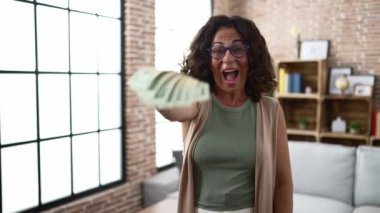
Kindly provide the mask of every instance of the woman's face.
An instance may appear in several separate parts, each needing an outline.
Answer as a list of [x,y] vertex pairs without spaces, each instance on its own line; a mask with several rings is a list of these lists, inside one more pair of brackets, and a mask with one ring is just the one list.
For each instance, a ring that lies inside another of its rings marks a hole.
[[[245,94],[244,89],[245,83],[247,78],[248,68],[247,46],[244,44],[242,39],[238,32],[233,28],[226,28],[226,27],[218,30],[215,35],[210,50],[211,58],[211,67],[213,75],[216,85],[216,93],[221,94],[232,94],[236,95]],[[226,51],[225,47],[230,49]]]

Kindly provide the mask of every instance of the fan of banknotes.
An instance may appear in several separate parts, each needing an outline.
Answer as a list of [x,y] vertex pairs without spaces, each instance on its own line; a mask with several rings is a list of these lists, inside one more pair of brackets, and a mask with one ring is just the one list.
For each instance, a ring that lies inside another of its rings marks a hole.
[[183,75],[176,72],[166,71],[159,71],[152,67],[144,67],[134,73],[128,82],[131,88],[145,104],[159,108],[164,108],[183,107],[188,106],[196,102],[208,100],[210,97],[209,84],[189,76]]

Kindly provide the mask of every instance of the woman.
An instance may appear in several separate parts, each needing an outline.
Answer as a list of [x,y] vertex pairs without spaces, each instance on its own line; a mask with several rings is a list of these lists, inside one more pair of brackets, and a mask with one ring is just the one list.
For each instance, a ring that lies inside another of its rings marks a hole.
[[189,55],[185,58],[181,73],[209,83],[212,96],[211,100],[195,104],[189,107],[160,110],[164,117],[173,121],[181,121],[185,123],[185,142],[183,168],[181,173],[178,212],[183,213],[221,212],[292,213],[292,181],[287,139],[286,126],[281,106],[275,99],[263,95],[264,93],[271,92],[277,85],[270,55],[267,49],[265,40],[253,22],[240,17],[214,16],[202,27],[191,44]]

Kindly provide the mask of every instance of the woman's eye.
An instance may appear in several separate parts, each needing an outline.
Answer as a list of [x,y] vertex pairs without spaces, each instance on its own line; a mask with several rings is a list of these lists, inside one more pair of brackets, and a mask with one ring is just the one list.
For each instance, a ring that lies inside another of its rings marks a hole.
[[224,48],[214,48],[213,51],[214,53],[219,54],[223,54],[224,52]]
[[231,51],[239,52],[244,50],[244,47],[242,46],[232,46],[231,49]]

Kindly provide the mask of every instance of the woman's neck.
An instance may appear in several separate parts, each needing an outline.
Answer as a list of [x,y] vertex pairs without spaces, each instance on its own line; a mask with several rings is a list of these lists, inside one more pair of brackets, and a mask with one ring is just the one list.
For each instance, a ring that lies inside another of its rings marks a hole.
[[222,103],[226,106],[233,107],[238,107],[243,105],[248,98],[248,97],[244,92],[234,93],[224,93],[217,91],[214,92],[216,98]]

